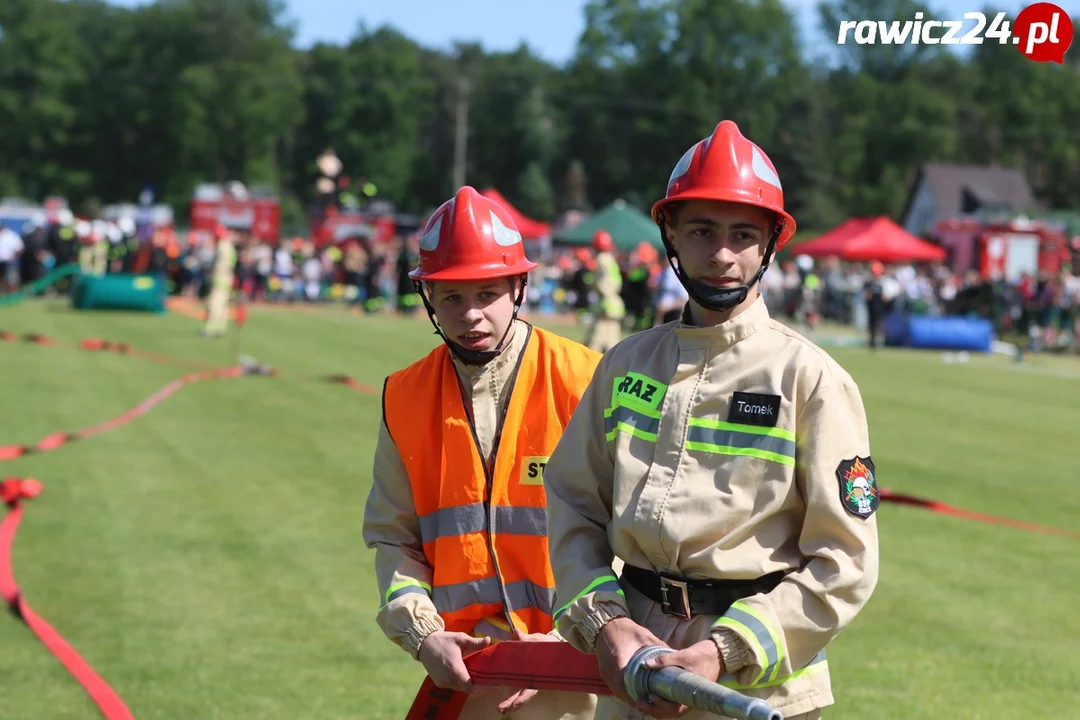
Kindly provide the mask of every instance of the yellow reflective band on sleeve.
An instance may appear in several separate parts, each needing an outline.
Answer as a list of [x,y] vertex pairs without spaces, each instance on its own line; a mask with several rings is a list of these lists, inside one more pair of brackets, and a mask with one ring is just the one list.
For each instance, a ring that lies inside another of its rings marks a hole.
[[724,617],[717,621],[714,626],[729,628],[739,633],[740,637],[744,638],[748,643],[755,656],[758,665],[763,668],[756,678],[752,685],[755,686],[760,682],[765,673],[765,669],[770,661],[763,646],[758,640],[755,634],[749,627],[738,621],[730,618]]
[[606,440],[612,442],[620,431],[650,442],[656,442],[659,425],[659,418],[654,418],[626,407],[607,408],[604,413]]
[[739,684],[730,673],[725,673],[720,679],[719,684],[736,691],[759,689],[775,687],[796,679],[813,675],[828,670],[828,665],[824,649],[803,668],[790,675],[777,678],[771,681],[766,681],[755,684]]
[[754,687],[763,682],[771,682],[776,680],[784,655],[782,641],[758,612],[741,601],[736,601],[714,626],[727,627],[739,633],[751,646],[762,670],[753,682]]
[[618,579],[613,575],[605,575],[595,579],[590,583],[570,601],[557,610],[553,617],[557,621],[567,610],[572,604],[586,595],[593,592],[613,592],[625,596],[624,592],[618,582]]
[[430,596],[433,590],[430,585],[417,580],[408,580],[388,588],[385,594],[385,600],[384,607],[398,597],[411,593],[417,593],[422,592]]
[[613,441],[620,431],[637,438],[651,442],[656,442],[661,414],[660,410],[668,385],[638,373],[629,372],[625,375],[614,378],[610,407],[604,411],[606,441]]

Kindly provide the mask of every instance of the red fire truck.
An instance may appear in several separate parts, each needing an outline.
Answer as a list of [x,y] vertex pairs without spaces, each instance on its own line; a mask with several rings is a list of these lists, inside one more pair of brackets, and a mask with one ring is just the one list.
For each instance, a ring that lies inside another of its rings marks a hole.
[[224,184],[204,184],[197,187],[193,195],[190,214],[190,223],[193,230],[212,232],[218,223],[230,229],[249,233],[255,239],[275,243],[280,237],[280,201],[273,192],[258,188],[248,189],[237,181]]
[[1002,278],[1014,283],[1025,273],[1034,276],[1043,271],[1056,275],[1063,263],[1069,262],[1071,253],[1069,240],[1063,228],[1046,222],[1028,220],[1022,216],[1006,220],[990,221],[968,218],[944,220],[938,223],[932,233],[949,253],[949,263],[953,270],[961,272],[975,269],[985,278]]
[[399,218],[390,212],[362,212],[358,210],[341,210],[331,205],[312,219],[311,235],[316,245],[320,247],[330,244],[339,244],[353,237],[364,237],[373,243],[390,242],[399,228]]

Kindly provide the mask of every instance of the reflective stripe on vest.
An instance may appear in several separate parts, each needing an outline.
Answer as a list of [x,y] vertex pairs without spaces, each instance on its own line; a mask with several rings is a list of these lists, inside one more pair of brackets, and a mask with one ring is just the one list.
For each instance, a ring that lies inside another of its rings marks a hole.
[[560,337],[522,325],[518,329],[529,331],[511,387],[504,392],[505,414],[496,447],[490,485],[470,421],[471,401],[464,396],[447,347],[442,344],[423,360],[387,378],[384,400],[385,421],[407,470],[417,515],[424,555],[433,572],[430,590],[415,584],[394,589],[396,593],[428,592],[449,630],[465,632],[496,630],[504,620],[528,633],[550,632],[555,604],[554,582],[548,557],[546,497],[543,485],[543,469],[596,367],[600,355]]
[[[483,531],[486,526],[484,503],[473,503],[454,507],[441,508],[432,513],[419,517],[422,542],[426,544],[439,538]],[[547,536],[547,512],[545,507],[530,507],[496,506],[494,510],[494,525],[496,533],[538,536]]]

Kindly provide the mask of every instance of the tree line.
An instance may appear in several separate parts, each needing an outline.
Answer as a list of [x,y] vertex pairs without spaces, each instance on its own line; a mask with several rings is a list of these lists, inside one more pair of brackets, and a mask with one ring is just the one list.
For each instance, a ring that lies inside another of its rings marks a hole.
[[[793,13],[777,0],[589,0],[576,55],[562,67],[544,61],[525,45],[512,52],[486,52],[477,44],[459,43],[447,51],[424,47],[394,29],[359,27],[348,44],[298,48],[280,0],[164,0],[130,9],[97,0],[4,0],[0,13],[0,196],[65,195],[76,210],[112,202],[132,202],[146,185],[183,213],[196,183],[233,180],[275,186],[283,198],[286,219],[298,223],[315,194],[315,160],[326,147],[333,147],[352,181],[370,180],[400,212],[424,213],[451,195],[456,182],[496,187],[527,215],[547,220],[568,209],[588,210],[620,198],[644,208],[661,195],[676,159],[726,117],[769,152],[784,182],[789,206],[803,228],[826,228],[857,214],[900,214],[917,167],[928,161],[1008,165],[1023,168],[1037,196],[1053,208],[1080,208],[1080,51],[1074,47],[1063,65],[1028,61],[1010,44],[987,42],[962,55],[940,45],[805,47]],[[824,0],[817,8],[824,28],[836,29],[841,18],[906,19],[935,11],[913,0]]]

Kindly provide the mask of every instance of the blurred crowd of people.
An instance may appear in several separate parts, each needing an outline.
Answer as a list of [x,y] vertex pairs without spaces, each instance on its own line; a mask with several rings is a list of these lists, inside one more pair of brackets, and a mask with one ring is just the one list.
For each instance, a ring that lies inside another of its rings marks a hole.
[[1000,278],[985,278],[975,269],[959,274],[939,263],[919,266],[907,264],[886,268],[878,262],[869,266],[870,281],[864,284],[864,296],[868,302],[868,313],[883,316],[895,311],[919,315],[975,316],[989,320],[998,338],[1007,338],[1032,350],[1071,348],[1080,354],[1080,275],[1067,264],[1054,274],[1043,270],[1035,274],[1023,273],[1013,282]]
[[[834,257],[817,263],[807,256],[785,256],[774,262],[761,280],[761,290],[772,315],[813,330],[822,322],[855,327],[860,333],[878,329],[882,317],[896,311],[922,315],[973,315],[991,320],[999,337],[1026,338],[1030,349],[1071,348],[1080,351],[1080,276],[1066,265],[1060,273],[1025,274],[1013,282],[983,278],[977,271],[958,273],[941,264],[846,263]],[[377,243],[360,236],[320,248],[306,238],[290,238],[270,244],[236,231],[236,287],[248,300],[281,303],[344,303],[370,313],[390,309],[409,314],[423,307],[407,274],[417,264],[418,238],[414,235]],[[78,261],[86,272],[147,272],[167,275],[171,293],[196,298],[207,297],[216,250],[211,233],[154,230],[148,240],[138,237],[133,223],[74,222],[57,224],[27,224],[22,233],[0,228],[0,287],[7,293],[39,278],[51,268]],[[571,315],[586,319],[600,301],[597,288],[597,252],[591,247],[559,248],[530,247],[528,252],[542,261],[531,277],[526,312]],[[687,298],[662,252],[645,242],[631,251],[613,251],[621,272],[620,294],[625,310],[622,327],[630,332],[676,318]]]
[[[760,288],[772,316],[815,330],[822,322],[854,327],[858,332],[880,331],[880,320],[894,312],[922,315],[974,316],[990,320],[998,336],[1026,343],[1030,349],[1071,348],[1080,353],[1080,274],[1067,265],[1058,273],[1023,274],[1014,282],[984,278],[975,270],[958,274],[941,263],[917,264],[848,263],[832,257],[819,263],[807,256],[783,257],[763,275]],[[622,294],[627,314],[627,329],[639,329],[675,318],[687,297],[665,258],[647,245],[632,252],[617,254],[623,271]],[[563,253],[555,263],[542,267],[541,295],[531,301],[547,311],[586,313],[596,300],[590,277],[596,268],[589,250],[580,248]]]
[[52,270],[73,263],[79,263],[83,272],[101,274],[108,272],[145,272],[154,264],[160,269],[167,265],[166,249],[162,244],[155,253],[152,245],[142,245],[135,222],[124,217],[115,222],[76,219],[69,211],[62,211],[56,221],[50,222],[42,215],[25,222],[18,230],[0,224],[0,288],[9,293],[41,279]]

